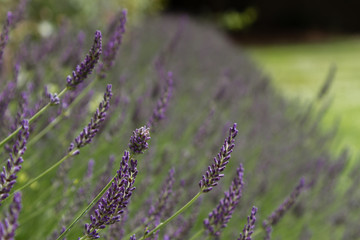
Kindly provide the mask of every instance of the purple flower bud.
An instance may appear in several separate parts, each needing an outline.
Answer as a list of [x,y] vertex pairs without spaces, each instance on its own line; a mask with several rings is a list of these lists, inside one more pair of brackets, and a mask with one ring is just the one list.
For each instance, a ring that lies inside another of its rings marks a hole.
[[244,185],[243,178],[243,174],[244,170],[241,163],[238,169],[237,167],[237,173],[228,191],[224,193],[224,198],[220,200],[220,201],[216,208],[215,207],[211,213],[210,211],[208,218],[204,220],[204,225],[209,231],[213,236],[220,236],[221,232],[221,229],[226,227],[228,222],[231,218],[234,210],[236,206],[239,202],[242,195],[242,189]]
[[258,209],[254,206],[252,209],[251,214],[247,219],[247,224],[245,224],[244,228],[242,233],[240,233],[240,238],[237,239],[239,240],[251,240],[251,235],[253,234],[255,226],[256,219],[255,215],[256,215]]
[[96,239],[100,237],[98,233],[98,229],[104,229],[106,225],[114,224],[116,222],[120,222],[121,216],[128,204],[133,191],[135,190],[134,183],[138,172],[136,166],[137,168],[137,161],[133,159],[130,159],[128,151],[125,151],[120,164],[120,168],[117,172],[117,176],[114,178],[111,186],[99,202],[98,207],[90,217],[91,223],[85,225],[86,236],[91,239]]
[[4,218],[0,222],[0,235],[1,239],[6,239],[13,240],[15,235],[15,230],[17,229],[18,225],[18,218],[22,207],[21,202],[21,193],[18,192],[14,194],[14,198],[12,203],[10,204],[9,208],[9,212],[5,214]]
[[128,144],[131,153],[134,154],[141,154],[149,147],[148,144],[148,140],[150,140],[150,129],[145,126],[142,127],[133,131],[133,135],[130,137],[129,146]]
[[22,155],[23,155],[26,149],[26,144],[29,137],[29,124],[28,120],[22,120],[22,127],[17,136],[11,152],[7,161],[6,167],[3,167],[3,171],[0,174],[0,203],[8,197],[10,191],[15,183],[17,178],[16,173],[21,169],[21,165],[20,165],[23,161]]
[[95,65],[98,61],[102,51],[102,38],[100,30],[95,32],[95,37],[93,45],[82,63],[76,67],[72,74],[72,76],[68,76],[67,79],[67,86],[69,89],[73,89],[79,84],[84,81],[89,74],[91,74],[93,69],[94,69]]
[[131,236],[129,240],[136,240],[135,234]]
[[107,85],[106,91],[104,94],[103,101],[101,102],[90,122],[83,130],[75,139],[74,142],[76,143],[71,143],[68,149],[68,152],[71,152],[76,147],[78,150],[71,155],[75,155],[79,153],[79,149],[90,143],[96,134],[99,130],[101,123],[105,120],[106,114],[106,112],[109,108],[110,104],[110,100],[112,96],[111,88],[111,84]]
[[199,187],[200,187],[202,192],[207,192],[211,191],[213,187],[217,185],[220,178],[224,176],[224,175],[220,173],[224,170],[231,156],[231,152],[232,152],[235,145],[235,138],[238,132],[236,128],[237,124],[235,122],[233,126],[233,127],[230,128],[228,137],[221,148],[220,151],[214,159],[214,163],[210,166],[209,165],[208,170],[203,176],[199,183]]

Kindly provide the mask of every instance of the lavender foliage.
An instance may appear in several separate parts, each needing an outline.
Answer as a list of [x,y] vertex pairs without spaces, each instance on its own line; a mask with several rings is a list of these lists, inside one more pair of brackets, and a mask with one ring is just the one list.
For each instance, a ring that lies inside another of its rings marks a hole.
[[244,185],[243,178],[244,169],[241,164],[237,169],[235,178],[234,178],[230,187],[228,191],[224,193],[224,198],[222,198],[217,206],[210,212],[208,217],[204,221],[204,226],[210,233],[212,236],[219,237],[222,229],[226,227],[228,222],[231,218],[236,206],[239,202],[242,195],[242,190]]
[[17,172],[19,172],[21,168],[21,165],[24,161],[22,157],[26,150],[26,146],[29,135],[29,124],[28,120],[23,120],[21,124],[21,129],[18,134],[16,138],[15,142],[12,148],[12,152],[9,154],[9,158],[6,163],[6,166],[4,166],[0,175],[0,203],[8,197],[11,190],[16,182],[17,176]]
[[100,31],[96,31],[93,45],[89,51],[85,58],[76,68],[72,73],[72,76],[68,76],[67,79],[67,86],[69,89],[73,89],[87,78],[87,76],[91,74],[95,66],[99,60],[100,56],[102,52],[102,36]]
[[214,159],[214,163],[210,166],[209,165],[208,170],[203,176],[199,183],[199,186],[202,192],[207,192],[211,191],[214,186],[218,185],[219,180],[225,175],[222,173],[228,163],[231,156],[231,154],[235,145],[235,138],[238,134],[238,130],[236,129],[237,125],[235,122],[233,126],[229,130],[229,134],[227,139],[225,139],[224,143],[220,150],[220,151]]
[[10,204],[8,212],[0,222],[0,239],[3,240],[14,240],[15,238],[15,231],[17,228],[19,224],[18,223],[19,214],[22,208],[21,199],[21,193],[18,192],[14,194],[13,202]]

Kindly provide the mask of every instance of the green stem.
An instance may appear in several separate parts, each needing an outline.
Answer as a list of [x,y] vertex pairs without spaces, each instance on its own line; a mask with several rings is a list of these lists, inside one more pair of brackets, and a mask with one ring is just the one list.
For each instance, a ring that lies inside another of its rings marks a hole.
[[40,139],[54,127],[60,122],[75,105],[77,105],[80,101],[93,86],[95,84],[95,80],[94,80],[84,88],[81,92],[68,107],[65,111],[58,116],[51,122],[42,130],[36,135],[31,139],[27,145],[30,146],[35,143]]
[[[29,124],[35,120],[51,106],[51,104],[50,102],[42,108],[34,115],[29,119]],[[1,148],[11,139],[20,131],[22,127],[20,127],[18,128],[8,136],[0,142],[0,148]],[[68,89],[66,88],[64,88],[58,95],[59,98],[64,94],[66,93]]]
[[72,156],[74,152],[78,150],[77,148],[70,152],[57,162],[43,172],[41,174],[27,182],[26,184],[16,189],[9,197],[10,197],[15,193],[29,186],[56,168],[63,162],[71,156]]
[[167,225],[167,224],[175,218],[180,214],[183,212],[189,207],[199,198],[202,193],[201,191],[195,195],[191,200],[175,213],[170,217],[163,222],[162,222],[155,228],[151,231],[140,238],[139,240],[142,240],[148,237],[149,237],[156,232]]
[[190,240],[194,240],[201,236],[203,234],[204,230],[203,228],[201,229],[190,238]]
[[[97,202],[111,186],[114,178],[116,177],[116,174],[101,191],[92,201],[80,214],[79,216],[74,219],[74,220],[66,229],[56,240],[58,240],[63,239],[66,235],[71,229],[80,219],[83,215],[87,213],[90,208]],[[85,235],[81,237],[80,240],[86,239],[88,237]]]

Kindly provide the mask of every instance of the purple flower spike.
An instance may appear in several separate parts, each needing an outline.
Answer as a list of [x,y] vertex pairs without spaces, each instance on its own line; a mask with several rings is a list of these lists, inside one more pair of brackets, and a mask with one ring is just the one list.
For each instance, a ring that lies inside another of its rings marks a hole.
[[239,240],[250,240],[252,239],[251,236],[253,234],[255,226],[256,219],[255,215],[256,215],[258,209],[254,206],[252,209],[251,214],[247,219],[247,224],[245,224],[244,228],[242,233],[240,233],[240,238],[237,239]]
[[209,230],[212,235],[218,237],[221,233],[221,229],[225,228],[228,222],[231,218],[233,213],[236,206],[239,202],[242,195],[242,189],[244,185],[243,178],[243,174],[244,170],[241,164],[237,169],[237,173],[228,191],[224,193],[224,198],[220,200],[220,201],[216,208],[211,212],[209,214],[208,218],[203,221],[205,228]]
[[202,192],[207,192],[211,191],[213,187],[217,185],[220,179],[220,178],[224,176],[224,175],[220,173],[224,170],[231,156],[232,151],[233,151],[235,140],[236,134],[237,136],[238,131],[236,128],[237,124],[235,122],[233,126],[233,127],[230,128],[228,137],[225,141],[218,154],[214,159],[214,163],[210,166],[209,165],[208,170],[203,176],[199,183]]
[[9,156],[6,166],[4,166],[2,171],[0,174],[0,203],[9,196],[9,193],[16,182],[16,178],[17,178],[16,174],[21,168],[21,163],[24,161],[22,157],[26,150],[26,144],[29,137],[29,124],[28,120],[23,120],[21,124],[22,127],[18,134],[15,142],[13,146],[12,151]]
[[100,67],[101,74],[100,78],[105,78],[106,74],[103,72],[105,72],[113,66],[116,56],[117,53],[122,42],[123,35],[125,32],[125,26],[127,19],[127,11],[123,10],[120,15],[119,22],[116,27],[104,49],[102,59],[103,57],[103,63]]
[[9,207],[9,211],[5,216],[1,222],[0,220],[0,239],[3,239],[14,240],[15,234],[15,230],[17,229],[18,225],[18,218],[22,207],[21,202],[21,193],[18,192],[14,194],[14,198],[12,203],[11,203]]
[[9,38],[9,31],[11,24],[12,17],[12,13],[10,12],[8,12],[6,21],[3,27],[0,37],[0,64],[1,66],[3,54]]
[[264,240],[270,240],[271,238],[272,229],[271,225],[270,225],[266,227],[265,231],[265,235]]
[[120,168],[117,172],[117,176],[113,180],[112,185],[103,197],[98,204],[98,208],[94,211],[94,215],[90,216],[91,223],[85,225],[86,235],[89,239],[96,239],[100,237],[98,233],[98,229],[104,229],[108,225],[113,224],[120,221],[121,216],[128,204],[133,191],[135,190],[134,183],[136,177],[138,172],[136,166],[137,168],[137,161],[129,158],[129,151],[125,151],[120,164]]
[[166,83],[167,84],[164,91],[159,100],[156,107],[153,111],[153,113],[147,125],[150,127],[155,125],[161,120],[165,118],[165,113],[168,107],[169,102],[172,95],[173,89],[173,77],[172,72],[168,72]]
[[100,57],[102,50],[102,38],[100,30],[95,32],[95,37],[93,45],[84,60],[80,65],[77,65],[76,69],[72,72],[72,76],[68,76],[67,79],[67,88],[69,89],[73,89],[79,84],[85,80],[88,75],[92,73],[92,71],[94,68]]
[[149,147],[148,145],[148,141],[150,138],[150,129],[145,126],[142,127],[133,131],[133,135],[130,137],[129,146],[129,147],[131,154],[141,154]]
[[[301,178],[299,183],[292,192],[288,198],[286,198],[284,202],[270,215],[267,219],[263,221],[263,226],[266,231],[267,231],[272,228],[270,227],[276,225],[283,216],[294,204],[296,200],[300,194],[303,190],[305,185],[304,180],[304,178]],[[271,230],[269,230],[269,231],[270,233],[268,234],[270,237]],[[270,239],[270,238],[271,237],[267,238]]]
[[[99,105],[99,106],[94,115],[90,121],[90,123],[83,130],[75,139],[75,144],[71,143],[68,149],[68,153],[69,152],[73,151],[75,147],[79,149],[90,143],[96,134],[99,130],[101,124],[105,119],[107,110],[109,109],[110,105],[110,100],[112,96],[112,92],[111,91],[112,85],[108,84],[106,90],[104,94],[103,100]],[[79,151],[76,151],[72,154],[75,155],[79,153]]]

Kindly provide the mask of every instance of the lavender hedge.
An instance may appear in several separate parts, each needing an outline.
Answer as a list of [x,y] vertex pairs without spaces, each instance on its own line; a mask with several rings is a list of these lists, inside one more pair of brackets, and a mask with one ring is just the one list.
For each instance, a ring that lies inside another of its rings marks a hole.
[[108,22],[100,21],[82,30],[72,28],[71,19],[61,25],[47,38],[38,38],[36,34],[25,37],[19,46],[10,44],[24,15],[25,1],[15,11],[4,18],[0,41],[0,121],[2,169],[0,176],[0,239],[272,239],[354,239],[360,236],[356,222],[360,195],[357,184],[360,180],[356,164],[348,165],[349,156],[346,151],[337,156],[330,150],[335,131],[322,131],[320,124],[328,106],[328,98],[321,89],[321,96],[308,105],[285,99],[272,87],[271,82],[254,64],[242,49],[232,43],[212,27],[181,16],[165,16],[150,19],[130,31],[125,27],[129,21],[126,10],[112,13]]

